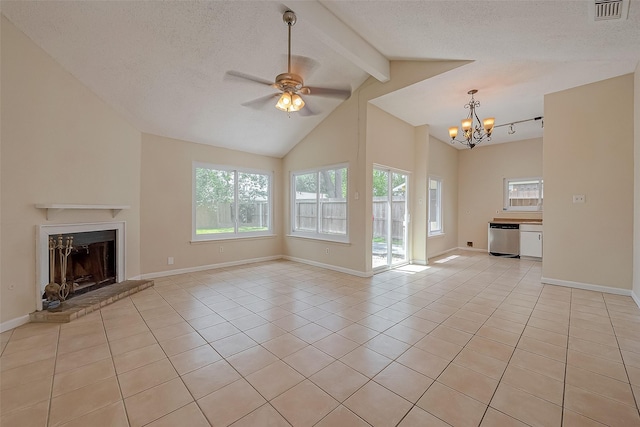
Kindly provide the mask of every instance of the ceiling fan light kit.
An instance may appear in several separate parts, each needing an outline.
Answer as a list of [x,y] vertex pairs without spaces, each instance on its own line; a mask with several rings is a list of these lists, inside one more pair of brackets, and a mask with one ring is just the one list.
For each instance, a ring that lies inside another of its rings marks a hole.
[[301,97],[298,94],[289,92],[284,92],[276,104],[276,108],[289,113],[298,111],[304,107],[305,103]]
[[449,127],[449,135],[451,138],[451,144],[458,142],[466,146],[471,149],[481,142],[491,140],[491,135],[493,131],[495,123],[495,118],[491,117],[486,118],[481,122],[477,115],[476,110],[480,105],[480,102],[474,99],[474,96],[479,90],[473,89],[467,92],[471,96],[471,100],[464,107],[469,109],[469,116],[461,121],[461,126],[463,133],[463,140],[457,140],[458,131],[458,127]]

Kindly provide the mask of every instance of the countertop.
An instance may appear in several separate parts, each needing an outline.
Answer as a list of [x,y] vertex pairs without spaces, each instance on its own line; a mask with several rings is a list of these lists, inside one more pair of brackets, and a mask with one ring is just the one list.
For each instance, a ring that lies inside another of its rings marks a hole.
[[512,223],[525,224],[542,225],[544,220],[540,219],[529,219],[507,218],[493,218],[492,223]]

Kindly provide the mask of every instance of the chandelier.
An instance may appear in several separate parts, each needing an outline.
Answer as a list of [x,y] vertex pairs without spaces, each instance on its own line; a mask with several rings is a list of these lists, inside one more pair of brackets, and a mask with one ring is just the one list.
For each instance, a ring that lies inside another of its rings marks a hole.
[[457,140],[458,131],[458,127],[449,127],[449,133],[451,140],[451,144],[458,142],[466,146],[471,149],[483,141],[490,141],[492,132],[494,127],[495,119],[491,117],[485,119],[481,122],[476,113],[476,108],[480,106],[480,102],[475,100],[474,96],[479,90],[473,89],[468,92],[472,99],[464,107],[469,109],[468,117],[462,120],[461,124],[463,140]]

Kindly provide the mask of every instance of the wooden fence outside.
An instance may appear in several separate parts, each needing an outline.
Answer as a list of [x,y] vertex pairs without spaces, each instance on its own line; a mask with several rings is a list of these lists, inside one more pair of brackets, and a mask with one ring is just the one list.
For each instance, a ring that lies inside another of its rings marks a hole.
[[[404,239],[405,204],[405,200],[393,200],[391,207],[391,218],[392,222],[391,226],[392,230],[391,234],[393,240],[399,240]],[[387,204],[386,200],[373,200],[373,238],[387,236]]]
[[[347,221],[347,205],[345,201],[328,200],[330,201],[320,200],[321,224],[321,233],[342,234],[346,233]],[[296,230],[316,231],[316,226],[318,207],[315,200],[297,200],[295,212]],[[373,200],[373,238],[386,237],[387,233],[387,202],[382,200]],[[405,200],[393,200],[391,216],[392,220],[392,239],[404,239]]]

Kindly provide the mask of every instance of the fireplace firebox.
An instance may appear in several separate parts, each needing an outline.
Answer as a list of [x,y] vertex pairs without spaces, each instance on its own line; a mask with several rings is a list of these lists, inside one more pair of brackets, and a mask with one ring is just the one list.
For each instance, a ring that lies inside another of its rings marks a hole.
[[[111,284],[116,282],[116,230],[101,230],[88,232],[62,234],[56,237],[58,242],[69,243],[65,248],[50,250],[49,263],[55,271],[52,281],[60,284],[64,282],[68,284],[69,294],[67,298]],[[55,242],[55,236],[49,237]],[[65,262],[61,262],[63,258]]]
[[125,278],[125,222],[106,222],[102,223],[43,225],[38,226],[37,249],[37,255],[38,275],[37,280],[38,310],[42,310],[42,301],[46,298],[45,288],[48,283],[53,282],[60,284],[66,282],[66,287],[68,294],[63,297],[68,298],[112,284],[122,282]]

